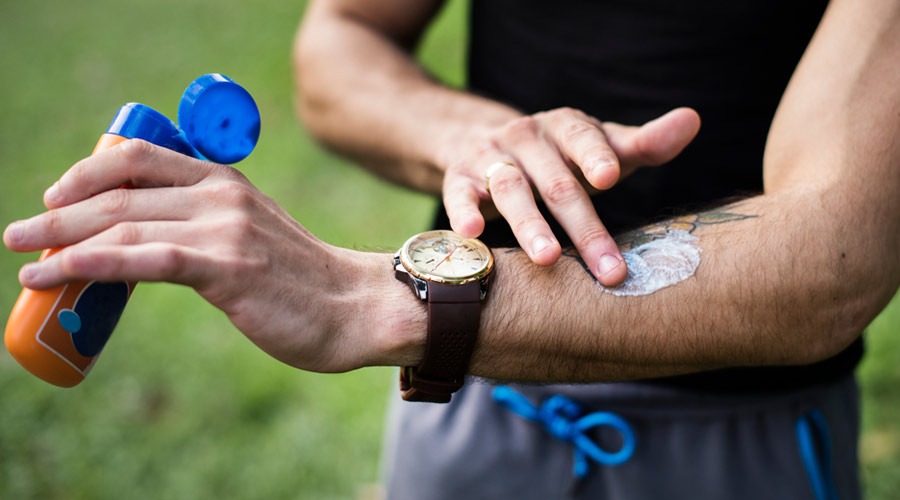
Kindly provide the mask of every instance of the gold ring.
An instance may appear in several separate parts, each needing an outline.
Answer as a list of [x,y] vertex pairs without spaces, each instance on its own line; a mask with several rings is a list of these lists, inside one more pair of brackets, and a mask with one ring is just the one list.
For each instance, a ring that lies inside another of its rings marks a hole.
[[493,175],[501,168],[505,166],[509,166],[514,168],[518,170],[519,168],[516,164],[506,161],[502,161],[500,162],[496,162],[490,165],[486,171],[485,176],[484,183],[486,191],[490,194],[490,180]]

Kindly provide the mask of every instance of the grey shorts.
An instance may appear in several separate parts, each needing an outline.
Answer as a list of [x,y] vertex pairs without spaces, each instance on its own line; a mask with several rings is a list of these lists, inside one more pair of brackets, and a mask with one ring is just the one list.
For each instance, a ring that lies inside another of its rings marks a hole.
[[[632,499],[751,500],[764,499],[859,500],[860,494],[857,472],[858,392],[853,376],[838,382],[784,394],[720,396],[640,383],[575,385],[509,386],[537,405],[557,393],[580,403],[585,413],[598,411],[615,412],[627,422],[635,435],[635,450],[629,460],[618,466],[601,465],[591,461],[586,475],[577,481],[573,473],[574,444],[552,437],[542,425],[519,416],[491,399],[494,385],[481,379],[470,380],[448,405],[403,402],[398,395],[391,404],[383,464],[384,483],[390,500],[485,499]],[[621,433],[607,429],[589,435],[602,448],[613,452],[622,446]],[[824,418],[810,423],[811,410]]]

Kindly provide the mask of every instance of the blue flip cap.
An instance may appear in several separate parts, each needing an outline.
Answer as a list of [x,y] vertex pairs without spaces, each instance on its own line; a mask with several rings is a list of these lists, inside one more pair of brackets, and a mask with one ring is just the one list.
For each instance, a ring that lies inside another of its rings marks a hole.
[[128,103],[119,109],[106,132],[130,139],[141,139],[186,155],[202,159],[206,159],[193,148],[177,125],[168,118],[151,108],[140,103]]
[[258,140],[260,131],[260,114],[255,102],[250,94],[243,88],[224,75],[215,73],[202,76],[191,83],[185,91],[179,105],[178,114],[179,123],[188,141],[204,156],[213,161],[226,164],[235,163],[243,159],[252,152]]
[[129,103],[119,109],[106,132],[130,139],[141,139],[186,155],[225,164],[236,163],[250,154],[258,141],[260,130],[260,114],[255,102],[249,92],[222,74],[208,74],[197,79],[188,86],[181,99],[178,110],[179,127],[173,121],[151,108],[137,103]]

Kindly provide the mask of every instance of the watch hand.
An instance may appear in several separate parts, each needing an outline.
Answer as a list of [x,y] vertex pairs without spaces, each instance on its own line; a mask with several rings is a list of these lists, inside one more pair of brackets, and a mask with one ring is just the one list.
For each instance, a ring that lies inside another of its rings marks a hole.
[[433,272],[451,257],[456,250],[455,246],[447,255],[447,256],[442,259],[438,264],[434,266],[431,271]]

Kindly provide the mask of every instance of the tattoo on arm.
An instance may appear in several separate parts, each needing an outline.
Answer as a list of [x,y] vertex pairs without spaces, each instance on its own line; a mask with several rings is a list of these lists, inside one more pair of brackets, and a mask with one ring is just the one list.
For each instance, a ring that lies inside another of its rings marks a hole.
[[[644,295],[680,282],[693,275],[700,262],[700,254],[702,250],[698,244],[699,240],[693,233],[700,227],[730,223],[757,217],[756,215],[742,214],[734,211],[740,205],[729,205],[712,211],[687,215],[660,222],[621,234],[616,239],[628,267],[628,276],[623,284],[610,288],[601,286],[574,247],[563,249],[562,256],[576,261],[584,270],[603,290],[616,295]],[[506,253],[522,250],[512,249]]]
[[716,210],[697,214],[691,214],[664,221],[630,231],[616,237],[616,241],[623,252],[634,248],[652,241],[661,239],[676,230],[682,230],[692,234],[697,228],[712,225],[716,225],[758,217],[754,215],[747,215],[726,211],[727,208],[738,208],[734,205]]

